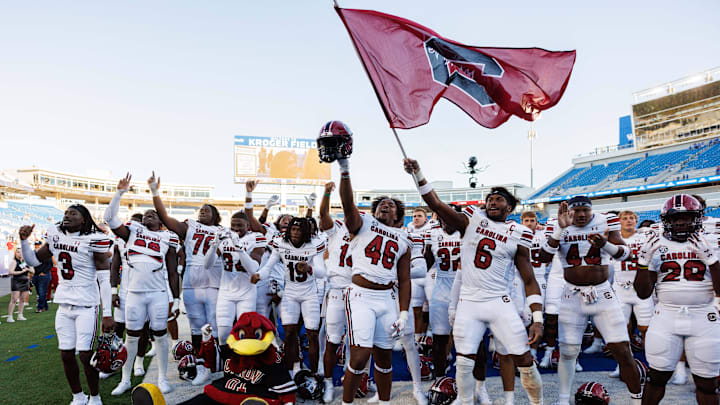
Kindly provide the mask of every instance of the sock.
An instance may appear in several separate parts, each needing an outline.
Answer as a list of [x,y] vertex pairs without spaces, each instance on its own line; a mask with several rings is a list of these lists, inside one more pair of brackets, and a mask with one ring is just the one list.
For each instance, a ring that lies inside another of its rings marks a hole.
[[73,393],[73,399],[77,399],[80,400],[84,398],[85,396],[84,392],[82,391],[81,391],[77,393]]
[[158,368],[159,372],[158,376],[158,380],[166,380],[166,375],[168,363],[169,348],[168,347],[168,338],[167,334],[155,337],[155,343],[157,346],[156,353],[158,364]]
[[514,391],[504,391],[504,397],[505,401],[504,404],[507,405],[513,405],[514,403]]
[[521,383],[525,389],[529,400],[532,405],[541,405],[543,402],[543,393],[541,376],[534,363],[529,367],[518,367],[520,374]]
[[410,372],[413,383],[415,387],[421,386],[421,366],[418,351],[412,336],[408,335],[404,335],[400,337],[400,341],[405,351],[408,368]]
[[681,372],[685,372],[685,361],[681,361],[683,360],[677,362],[676,370],[680,370]]
[[144,370],[144,356],[136,356],[135,359],[134,363],[134,367],[142,367]]
[[560,403],[569,403],[571,385],[573,382],[575,374],[575,368],[576,360],[580,350],[580,345],[571,345],[563,344],[560,348],[560,357],[558,363],[558,377],[559,393],[558,397]]
[[127,359],[125,363],[122,368],[122,381],[129,382],[131,381],[132,371],[134,363],[134,360],[138,350],[138,345],[139,337],[127,335],[126,338],[125,344],[127,352]]
[[456,362],[456,382],[458,394],[457,398],[462,405],[474,405],[474,392],[473,388],[474,378],[472,372],[474,367],[475,361],[469,358],[462,356],[458,356]]
[[485,381],[477,380],[476,379],[475,391],[478,392],[482,390]]
[[602,339],[594,336],[592,344],[593,346],[598,345],[602,346]]
[[417,342],[420,338],[424,336],[424,334],[420,333],[415,333],[414,336],[415,341]]

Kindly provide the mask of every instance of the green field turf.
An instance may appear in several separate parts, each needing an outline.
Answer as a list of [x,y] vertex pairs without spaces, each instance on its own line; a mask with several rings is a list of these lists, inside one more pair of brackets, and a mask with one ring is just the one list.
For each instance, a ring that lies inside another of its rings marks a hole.
[[[25,309],[24,313],[27,321],[6,322],[4,316],[7,312],[10,295],[0,297],[0,333],[0,384],[3,388],[0,393],[0,403],[5,404],[50,405],[69,404],[72,399],[71,391],[65,377],[55,335],[54,320],[57,305],[53,303],[49,304],[49,312],[34,313],[35,294],[30,297],[30,307]],[[126,405],[130,403],[130,391],[120,396],[111,396],[110,392],[120,382],[120,373],[100,381],[100,392],[104,405],[121,404]],[[77,358],[80,369],[80,377],[84,392],[89,396],[89,392],[81,363]],[[142,382],[142,377],[132,377],[133,386]],[[151,360],[146,357],[145,364],[146,370]],[[6,361],[15,356],[20,356],[16,361]],[[30,345],[39,345],[31,350]]]

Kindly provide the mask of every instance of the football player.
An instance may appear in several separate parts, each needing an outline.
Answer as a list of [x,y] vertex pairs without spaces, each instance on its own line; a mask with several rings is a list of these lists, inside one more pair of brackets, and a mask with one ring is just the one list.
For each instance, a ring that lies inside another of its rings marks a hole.
[[[482,210],[467,206],[461,214],[441,201],[421,172],[418,162],[412,159],[404,159],[405,171],[412,174],[422,198],[444,223],[459,231],[462,236],[461,261],[463,271],[456,276],[455,283],[460,283],[460,295],[454,323],[454,336],[457,353],[456,376],[458,387],[458,399],[465,405],[474,404],[475,387],[473,372],[477,350],[488,326],[496,338],[512,357],[520,372],[522,384],[532,404],[542,404],[542,383],[528,346],[542,337],[542,298],[530,264],[530,249],[533,233],[522,225],[505,223],[506,218],[515,208],[517,199],[502,187],[495,187],[486,198],[486,207]],[[513,263],[517,268],[523,280],[528,302],[532,310],[532,323],[529,329],[529,336],[508,293],[514,274]]]
[[[614,272],[613,287],[621,303],[626,322],[630,326],[630,317],[633,312],[637,322],[638,329],[642,337],[644,337],[652,314],[654,305],[652,298],[640,299],[637,294],[633,286],[635,275],[637,268],[637,253],[647,240],[647,234],[636,231],[637,221],[637,215],[632,211],[621,211],[618,216],[620,220],[621,235],[627,246],[631,249],[632,255],[629,260],[621,261],[614,261]],[[620,375],[618,366],[614,371],[610,373],[610,377],[618,378]]]
[[[59,305],[55,319],[55,326],[65,374],[73,394],[71,405],[102,404],[99,394],[99,377],[98,370],[90,364],[97,326],[98,304],[102,305],[102,332],[109,332],[113,331],[112,302],[108,256],[112,241],[99,230],[87,208],[76,203],[65,210],[61,223],[48,228],[45,238],[45,244],[36,251],[30,245],[27,239],[32,233],[35,226],[22,226],[19,230],[23,258],[28,265],[35,266],[53,257],[58,266],[60,274],[59,283],[53,299]],[[77,351],[82,363],[90,392],[90,399],[85,395],[80,382],[79,370],[75,357]]]
[[[415,328],[415,340],[417,341],[426,333],[428,326],[426,319],[422,311],[425,307],[427,312],[427,303],[431,297],[425,293],[433,290],[431,286],[427,286],[428,282],[432,284],[434,280],[430,274],[429,281],[427,277],[419,278],[411,278],[412,293],[411,294],[411,306],[413,313]],[[406,228],[409,233],[423,235],[431,229],[434,223],[428,220],[426,211],[422,207],[418,207],[413,210],[412,222],[408,224]],[[429,265],[428,269],[433,268]],[[427,318],[429,319],[429,313]]]
[[[180,239],[184,241],[185,259],[185,266],[182,281],[182,289],[184,305],[190,322],[192,343],[196,350],[200,347],[202,340],[201,328],[208,323],[212,325],[213,334],[217,334],[216,314],[217,298],[222,270],[222,262],[216,262],[212,268],[205,268],[206,256],[211,253],[210,249],[217,232],[222,229],[220,225],[221,218],[216,207],[207,203],[200,208],[197,220],[189,219],[181,222],[169,216],[160,195],[160,178],[153,173],[147,181],[153,197],[153,204],[156,211],[163,224],[171,231],[178,235]],[[200,363],[197,368],[197,377],[192,381],[193,385],[203,385],[210,377],[210,371]]]
[[[619,365],[621,378],[629,389],[633,403],[639,404],[642,396],[639,372],[631,352],[626,324],[620,303],[608,280],[610,257],[622,261],[631,257],[631,251],[620,236],[620,220],[616,215],[593,213],[590,198],[583,196],[577,196],[559,205],[557,221],[553,228],[553,233],[543,245],[540,254],[540,261],[550,262],[555,254],[560,253],[566,283],[559,310],[559,328],[560,356],[558,364],[559,390],[559,404],[569,404],[571,386],[574,378],[576,364],[588,318],[592,315],[595,326],[602,334]],[[608,238],[602,235],[608,230]]]
[[[324,137],[340,143],[345,150],[337,161],[340,168],[340,194],[346,226],[351,237],[350,247],[352,262],[352,273],[351,284],[347,291],[346,305],[351,349],[350,363],[347,367],[343,384],[343,403],[352,403],[363,376],[363,371],[372,353],[375,364],[375,378],[380,405],[389,404],[392,381],[392,357],[393,337],[402,335],[408,323],[411,288],[410,277],[411,241],[396,225],[404,217],[404,203],[390,198],[376,199],[372,205],[372,215],[361,214],[354,203],[352,186],[350,181],[349,160],[352,138],[345,125],[336,121],[327,124],[328,129],[318,139],[320,145]],[[398,291],[393,290],[397,279]],[[344,131],[334,130],[341,125]],[[398,299],[400,311],[398,315]]]
[[308,351],[311,372],[317,373],[319,360],[319,347],[318,336],[320,317],[320,304],[317,292],[316,278],[325,276],[325,266],[322,262],[323,254],[326,249],[325,243],[318,239],[312,239],[310,222],[305,218],[294,217],[290,221],[287,231],[269,242],[272,252],[270,257],[252,277],[253,282],[269,278],[278,263],[282,263],[285,270],[284,290],[283,297],[280,303],[280,317],[285,333],[285,360],[288,371],[293,370],[298,353],[298,344],[299,322],[301,313],[306,330],[309,347]]
[[[425,233],[424,240],[426,247],[424,254],[427,268],[437,266],[437,274],[432,296],[430,298],[430,324],[432,328],[433,340],[432,357],[436,376],[441,377],[445,375],[449,345],[450,329],[448,314],[448,308],[452,287],[456,273],[460,267],[462,238],[459,231],[440,220],[440,227],[431,229]],[[456,205],[450,204],[457,212],[461,212],[461,208]]]
[[216,315],[218,326],[218,333],[221,353],[225,353],[226,341],[232,329],[235,319],[239,319],[244,312],[255,312],[257,301],[256,285],[251,283],[250,277],[256,272],[260,265],[266,244],[266,239],[262,234],[249,231],[249,222],[245,213],[241,211],[232,214],[230,229],[224,229],[214,241],[215,255],[207,255],[206,268],[214,267],[212,262],[220,258],[222,262],[223,268],[218,296]]
[[720,306],[720,264],[718,260],[718,236],[714,234],[702,234],[703,207],[698,200],[688,194],[678,194],[667,200],[662,209],[663,233],[651,236],[639,251],[634,287],[639,298],[649,298],[655,288],[658,299],[645,339],[645,349],[650,368],[642,404],[658,404],[663,398],[666,385],[684,350],[696,387],[696,399],[699,404],[718,404],[717,385],[720,372],[720,325],[718,310]]
[[[532,246],[530,251],[531,255],[531,263],[537,283],[540,287],[542,302],[547,311],[545,303],[545,297],[547,286],[548,264],[539,260],[540,249],[547,237],[543,231],[538,229],[537,213],[530,211],[526,211],[521,214],[521,223],[533,232],[533,239]],[[540,342],[536,342],[531,348],[531,352],[535,359],[537,356],[536,351]],[[529,313],[530,311],[529,306],[525,304],[524,312]]]
[[[155,210],[148,210],[143,214],[142,223],[130,221],[125,224],[118,217],[120,201],[124,193],[129,192],[131,176],[128,174],[118,182],[117,190],[105,212],[104,218],[116,236],[125,241],[128,268],[125,273],[127,280],[127,294],[125,308],[125,317],[127,328],[126,346],[128,357],[122,369],[122,379],[116,388],[112,391],[112,395],[120,395],[131,388],[131,376],[135,356],[138,352],[138,342],[146,320],[149,319],[151,332],[154,336],[157,347],[158,365],[159,370],[157,384],[162,393],[173,391],[166,378],[169,349],[167,326],[169,307],[167,287],[169,282],[173,298],[173,306],[179,309],[179,277],[177,273],[177,261],[176,250],[179,244],[178,236],[173,233],[162,229],[162,223]],[[166,282],[165,271],[168,275]]]

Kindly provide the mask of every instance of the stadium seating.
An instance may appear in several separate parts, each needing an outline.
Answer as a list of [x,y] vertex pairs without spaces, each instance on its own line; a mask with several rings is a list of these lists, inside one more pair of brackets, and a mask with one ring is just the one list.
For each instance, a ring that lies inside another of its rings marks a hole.
[[573,179],[568,182],[564,185],[567,188],[594,185],[612,175],[619,173],[638,160],[636,159],[630,159],[617,162],[592,166]]
[[696,150],[686,149],[670,152],[668,152],[656,155],[650,155],[644,159],[637,165],[631,168],[619,176],[618,180],[628,180],[633,179],[648,178],[656,175],[663,171],[683,162],[688,159],[691,155],[697,152]]
[[7,201],[7,208],[4,204],[0,205],[0,237],[5,240],[11,235],[15,234],[20,226],[24,224],[36,224],[36,232],[40,232],[49,226],[61,220],[63,213],[60,209],[51,206],[21,202]]

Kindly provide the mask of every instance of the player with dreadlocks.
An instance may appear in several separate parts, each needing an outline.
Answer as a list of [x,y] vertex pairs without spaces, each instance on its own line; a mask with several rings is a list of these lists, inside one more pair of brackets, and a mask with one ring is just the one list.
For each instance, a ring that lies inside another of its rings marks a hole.
[[268,243],[272,250],[272,254],[252,278],[254,282],[268,278],[278,263],[282,263],[285,270],[284,275],[285,287],[283,297],[280,303],[280,317],[285,333],[285,358],[287,370],[292,370],[299,350],[298,346],[299,321],[301,313],[306,328],[309,347],[309,356],[311,372],[317,374],[319,358],[319,345],[318,336],[320,317],[320,302],[317,292],[316,278],[325,277],[325,267],[322,261],[326,246],[323,240],[317,238],[313,239],[310,222],[305,218],[293,217],[290,221],[288,229],[282,236],[278,236]]
[[[212,252],[211,246],[218,233],[222,228],[220,224],[221,218],[216,207],[207,203],[200,208],[197,220],[189,219],[181,222],[169,216],[160,196],[160,178],[153,173],[148,182],[153,198],[153,204],[160,219],[167,228],[178,235],[180,239],[184,241],[185,259],[185,269],[182,281],[182,290],[184,303],[191,328],[191,338],[194,349],[199,351],[202,341],[202,327],[209,323],[212,328],[213,334],[217,339],[216,307],[222,269],[222,262],[216,261],[211,268],[205,268],[206,256]],[[202,365],[198,365],[197,377],[192,381],[192,385],[204,385],[210,376],[209,370]]]
[[[59,304],[55,320],[55,326],[65,374],[73,394],[71,405],[102,404],[99,394],[99,371],[90,362],[97,328],[98,304],[102,305],[102,332],[111,332],[113,328],[109,264],[107,254],[112,244],[111,240],[99,230],[87,208],[76,203],[65,210],[62,221],[55,226],[48,229],[45,237],[46,243],[35,252],[27,240],[35,226],[22,226],[19,230],[23,259],[31,266],[37,266],[54,256],[61,274],[53,302]],[[75,357],[77,350],[87,379],[90,392],[89,402],[82,388],[79,375],[79,370]]]

